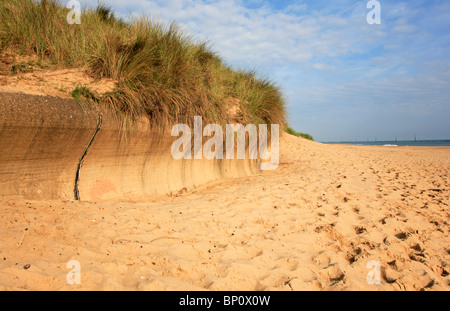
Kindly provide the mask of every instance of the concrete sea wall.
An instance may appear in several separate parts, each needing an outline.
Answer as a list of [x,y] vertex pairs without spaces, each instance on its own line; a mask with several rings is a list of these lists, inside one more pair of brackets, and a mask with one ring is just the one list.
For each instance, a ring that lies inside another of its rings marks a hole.
[[224,178],[242,177],[260,173],[257,161],[251,160],[174,160],[171,154],[171,146],[176,137],[150,130],[149,124],[144,120],[125,135],[121,129],[120,122],[111,111],[87,105],[82,108],[75,100],[46,96],[41,96],[18,93],[0,93],[0,198],[13,197],[40,200],[56,199],[89,201],[114,200],[144,200],[150,197],[172,194],[182,191],[191,190],[206,183]]

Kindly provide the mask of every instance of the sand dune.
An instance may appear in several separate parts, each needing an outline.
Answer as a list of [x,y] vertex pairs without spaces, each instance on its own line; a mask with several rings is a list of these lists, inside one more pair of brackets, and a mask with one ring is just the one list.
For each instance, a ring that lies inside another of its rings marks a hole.
[[[163,197],[151,202],[120,202],[26,201],[15,199],[1,201],[0,290],[7,290],[320,290],[449,290],[449,276],[450,243],[448,223],[450,148],[406,148],[323,145],[286,135],[282,139],[281,164],[278,170],[260,175],[216,182],[177,197]],[[70,270],[66,265],[70,260],[77,260],[81,266],[81,284],[69,285],[66,278]],[[367,276],[372,269],[366,265],[372,260],[380,263],[381,284],[368,285]]]

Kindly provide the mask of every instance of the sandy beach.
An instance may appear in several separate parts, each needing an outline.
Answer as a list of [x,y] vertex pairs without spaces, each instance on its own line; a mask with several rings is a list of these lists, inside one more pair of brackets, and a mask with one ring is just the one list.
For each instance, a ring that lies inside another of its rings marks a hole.
[[[2,0],[0,4],[0,282],[0,291],[147,291],[188,292],[178,306],[212,306],[213,298],[189,303],[190,292],[247,291],[253,292],[298,291],[450,291],[450,147],[419,147],[433,138],[448,146],[450,67],[448,25],[449,4],[444,1],[383,3],[373,0],[355,3],[350,1],[305,4],[292,1],[97,1],[81,2]],[[395,139],[395,145],[373,146],[317,143],[323,141],[347,140],[379,144]],[[396,146],[414,138],[414,147]],[[262,162],[270,152],[271,167]]]
[[[188,291],[207,290],[289,291],[312,290],[450,290],[450,283],[449,192],[450,148],[404,147],[375,147],[320,144],[285,134],[281,139],[281,164],[277,170],[245,178],[219,181],[178,196],[156,198],[150,202],[119,202],[29,201],[4,198],[0,202],[2,213],[0,221],[0,290],[184,290]],[[72,259],[80,263],[80,284],[68,285],[67,276],[71,269],[66,266]],[[367,263],[378,262],[380,269],[380,284],[369,284],[366,279],[372,268]]]

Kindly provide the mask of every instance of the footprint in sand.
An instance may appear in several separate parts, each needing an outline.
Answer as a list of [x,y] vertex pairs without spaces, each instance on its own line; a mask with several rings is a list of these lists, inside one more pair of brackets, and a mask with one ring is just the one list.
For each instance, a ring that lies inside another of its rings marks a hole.
[[331,287],[345,280],[345,273],[341,270],[337,264],[333,264],[318,272],[320,273],[319,274],[326,284],[327,282],[329,287]]
[[366,228],[361,226],[357,226],[356,228],[355,226],[355,233],[359,235],[365,232],[367,232],[367,229]]
[[316,264],[322,267],[327,267],[330,265],[331,259],[330,255],[325,251],[322,251],[317,255],[312,258],[312,261]]
[[358,260],[361,256],[362,252],[362,250],[359,246],[352,251],[353,252],[348,252],[346,258],[349,263],[352,264]]

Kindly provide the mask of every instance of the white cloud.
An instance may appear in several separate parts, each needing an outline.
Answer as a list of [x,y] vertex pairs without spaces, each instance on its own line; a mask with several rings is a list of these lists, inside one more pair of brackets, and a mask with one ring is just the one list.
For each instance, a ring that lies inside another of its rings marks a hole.
[[[376,121],[366,115],[381,110],[394,113],[429,113],[439,108],[449,112],[446,93],[450,86],[448,54],[449,38],[445,30],[449,23],[441,3],[420,11],[425,2],[410,1],[406,2],[382,2],[382,25],[368,25],[366,21],[367,9],[364,1],[312,1],[307,4],[301,1],[276,11],[262,0],[245,1],[253,8],[245,7],[243,0],[157,0],[153,1],[139,0],[102,0],[116,10],[124,14],[157,16],[167,23],[175,21],[182,25],[184,30],[195,35],[197,39],[209,41],[228,64],[248,68],[255,68],[276,79],[286,93],[289,109],[294,118],[301,119],[296,112],[300,110],[302,115],[317,116],[316,124],[322,124],[321,128],[314,127],[323,137],[326,129],[319,117],[328,113],[333,117],[341,114],[342,120],[365,116],[371,123]],[[430,29],[442,29],[440,36],[432,33]]]
[[407,19],[403,17],[404,18],[400,18],[394,23],[393,30],[394,32],[403,33],[411,33],[417,30],[417,27],[414,25],[408,23]]
[[304,13],[308,7],[307,4],[303,3],[295,3],[287,6],[283,11],[287,13]]

